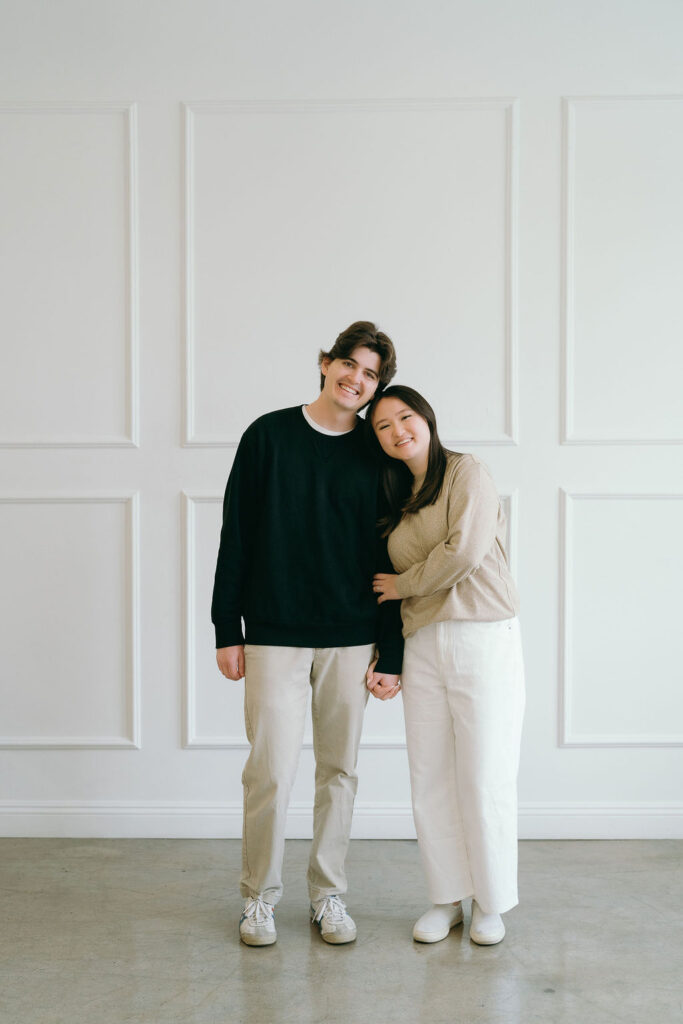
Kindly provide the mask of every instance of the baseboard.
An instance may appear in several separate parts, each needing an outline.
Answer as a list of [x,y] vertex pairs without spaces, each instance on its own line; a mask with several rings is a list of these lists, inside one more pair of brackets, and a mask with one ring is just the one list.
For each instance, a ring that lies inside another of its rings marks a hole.
[[[242,829],[242,809],[239,803],[226,804],[120,801],[0,801],[0,837],[142,838],[240,838]],[[683,804],[631,804],[527,803],[519,806],[520,839],[632,839],[683,838]],[[406,804],[374,804],[357,802],[354,813],[352,839],[415,839],[411,807]],[[291,804],[288,819],[288,838],[311,838],[312,809],[309,803]]]
[[519,833],[521,839],[683,839],[683,803],[667,804],[659,802],[631,804],[622,803],[602,804],[584,804],[573,802],[546,804],[528,802],[519,806]]

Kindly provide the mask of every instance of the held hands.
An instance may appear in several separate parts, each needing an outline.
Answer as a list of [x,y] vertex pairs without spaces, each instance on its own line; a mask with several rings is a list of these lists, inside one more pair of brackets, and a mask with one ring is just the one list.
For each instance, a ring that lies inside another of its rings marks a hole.
[[218,667],[222,674],[227,678],[233,680],[238,680],[244,677],[245,673],[245,666],[244,645],[236,645],[217,649],[216,658]]
[[386,601],[391,600],[401,600],[397,592],[395,582],[398,575],[392,574],[376,573],[373,578],[373,590],[377,596],[377,603],[381,604]]
[[399,676],[395,674],[381,673],[375,672],[374,669],[378,659],[375,659],[368,668],[366,675],[366,685],[375,698],[382,700],[393,699],[400,691],[400,685]]

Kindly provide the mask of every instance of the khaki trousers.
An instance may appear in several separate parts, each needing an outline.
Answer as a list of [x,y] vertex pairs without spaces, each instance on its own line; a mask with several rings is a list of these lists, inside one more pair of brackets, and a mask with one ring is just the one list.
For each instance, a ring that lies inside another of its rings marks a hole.
[[245,723],[251,750],[242,775],[244,799],[241,893],[244,898],[260,896],[275,905],[282,895],[282,868],[287,810],[302,745],[309,688],[312,700],[313,745],[316,764],[313,838],[307,878],[310,900],[347,892],[344,864],[348,848],[357,781],[356,766],[364,713],[368,697],[365,675],[374,655],[374,645],[318,649],[273,646],[245,645]]
[[446,621],[422,627],[406,639],[402,678],[404,709],[414,814],[419,847],[431,902],[444,905],[473,895],[484,913],[503,913],[517,904],[517,781],[524,702],[524,673],[519,623],[516,618],[498,622]]

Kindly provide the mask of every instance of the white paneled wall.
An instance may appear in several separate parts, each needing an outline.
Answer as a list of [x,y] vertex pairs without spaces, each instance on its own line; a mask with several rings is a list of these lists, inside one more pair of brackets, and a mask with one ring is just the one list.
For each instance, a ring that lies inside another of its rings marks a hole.
[[[354,319],[374,318],[397,343],[400,381],[421,389],[433,404],[449,446],[473,451],[490,465],[508,513],[510,554],[521,592],[529,696],[519,783],[522,836],[683,836],[682,544],[683,202],[683,9],[664,0],[557,3],[373,0],[238,3],[213,0],[42,5],[39,23],[23,0],[4,0],[0,14],[0,331],[0,831],[6,835],[238,836],[241,829],[241,770],[246,754],[241,683],[226,682],[216,670],[209,612],[223,491],[236,444],[247,423],[269,409],[311,401],[318,390],[317,353]],[[413,835],[401,703],[369,704],[361,749],[355,836]],[[290,807],[290,835],[310,834],[313,759],[308,732]]]

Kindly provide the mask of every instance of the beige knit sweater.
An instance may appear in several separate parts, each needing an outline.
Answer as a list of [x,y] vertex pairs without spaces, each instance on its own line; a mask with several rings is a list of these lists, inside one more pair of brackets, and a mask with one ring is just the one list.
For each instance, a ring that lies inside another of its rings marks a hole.
[[[389,555],[397,574],[396,587],[402,601],[403,634],[407,636],[423,626],[444,620],[498,621],[516,616],[519,601],[517,591],[509,569],[504,547],[505,519],[494,483],[486,466],[472,455],[452,453],[448,458],[443,486],[437,502],[403,518],[388,538]],[[420,487],[424,478],[419,476],[414,482],[414,491]]]

